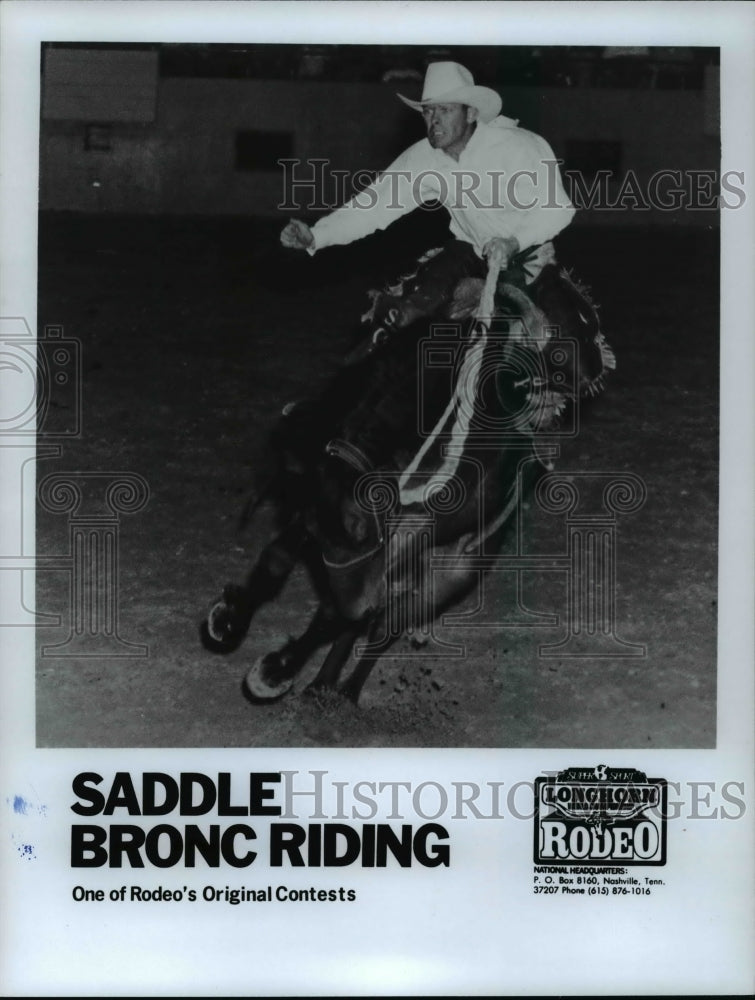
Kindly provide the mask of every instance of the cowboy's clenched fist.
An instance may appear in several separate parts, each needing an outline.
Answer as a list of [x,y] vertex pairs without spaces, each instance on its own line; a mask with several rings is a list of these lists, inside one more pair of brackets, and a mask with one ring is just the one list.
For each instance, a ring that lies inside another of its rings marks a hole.
[[309,226],[305,223],[296,219],[291,219],[282,232],[280,239],[283,246],[295,249],[308,249],[314,246],[314,236]]
[[495,257],[503,269],[507,266],[509,260],[519,251],[520,247],[518,240],[514,237],[506,238],[498,237],[494,237],[487,242],[483,249],[483,256],[489,259]]

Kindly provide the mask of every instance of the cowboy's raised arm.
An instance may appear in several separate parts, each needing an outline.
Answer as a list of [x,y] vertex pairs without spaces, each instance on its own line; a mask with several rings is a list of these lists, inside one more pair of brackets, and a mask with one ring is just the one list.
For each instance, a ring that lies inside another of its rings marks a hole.
[[416,179],[415,158],[415,145],[404,152],[371,184],[358,193],[344,205],[316,222],[310,231],[314,242],[306,248],[310,254],[329,246],[348,244],[385,228],[429,198],[437,195],[425,178]]

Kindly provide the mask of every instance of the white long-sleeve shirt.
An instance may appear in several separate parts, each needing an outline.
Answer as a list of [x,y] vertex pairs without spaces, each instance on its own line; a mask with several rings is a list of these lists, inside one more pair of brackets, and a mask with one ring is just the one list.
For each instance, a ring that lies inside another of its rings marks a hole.
[[480,122],[457,160],[439,149],[434,149],[426,138],[409,147],[370,185],[343,206],[316,222],[312,229],[316,241],[311,252],[333,245],[344,245],[383,229],[424,202],[438,199],[450,211],[450,232],[455,237],[471,244],[479,255],[492,237],[516,237],[522,248],[549,241],[569,224],[575,212],[564,190],[556,159],[548,143],[538,135],[518,127],[514,120],[500,116],[487,125]]

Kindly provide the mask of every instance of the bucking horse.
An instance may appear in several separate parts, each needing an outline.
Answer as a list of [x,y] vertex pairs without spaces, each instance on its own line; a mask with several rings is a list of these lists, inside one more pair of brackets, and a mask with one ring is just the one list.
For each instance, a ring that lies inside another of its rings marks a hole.
[[[330,649],[309,691],[336,689],[355,702],[376,661],[403,635],[420,644],[436,618],[479,584],[478,554],[496,552],[524,491],[531,489],[539,472],[553,466],[542,441],[580,396],[596,395],[615,359],[601,332],[597,311],[588,294],[558,265],[549,262],[530,285],[523,280],[522,260],[513,259],[505,269],[494,254],[488,261],[487,279],[464,278],[453,292],[452,308],[383,339],[368,336],[335,374],[321,396],[286,406],[271,436],[278,462],[274,488],[280,528],[242,584],[227,584],[202,626],[204,646],[219,653],[235,650],[246,636],[256,608],[276,598],[297,562],[307,563],[319,598],[319,608],[302,634],[256,660],[245,678],[246,693],[255,701],[275,700],[289,691],[315,649],[330,643]],[[340,688],[337,681],[357,644],[356,664]]]

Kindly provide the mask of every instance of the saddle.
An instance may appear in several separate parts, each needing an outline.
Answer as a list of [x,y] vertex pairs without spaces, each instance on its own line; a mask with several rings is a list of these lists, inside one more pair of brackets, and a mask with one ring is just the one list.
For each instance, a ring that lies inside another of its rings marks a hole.
[[[522,413],[517,429],[534,439],[557,428],[567,407],[581,396],[592,396],[603,389],[606,372],[615,367],[615,359],[602,334],[597,311],[588,291],[552,259],[544,264],[536,278],[528,283],[528,266],[541,248],[530,248],[516,255],[499,277],[495,301],[495,321],[508,331],[513,346],[532,356],[518,382],[504,373],[498,398],[510,412]],[[400,439],[402,423],[416,411],[416,399],[403,399],[414,391],[416,381],[399,390],[407,365],[416,363],[418,343],[428,335],[430,317],[400,330],[390,323],[391,310],[398,308],[415,287],[416,272],[381,290],[369,292],[370,306],[362,317],[362,336],[322,396],[287,405],[275,434],[288,451],[307,457],[323,452],[331,440],[349,440],[362,454],[349,447],[350,466],[375,467],[373,443]],[[472,337],[484,283],[481,277],[467,276],[457,281],[435,316],[442,324],[457,323],[462,343]],[[373,365],[379,352],[383,376],[380,384],[364,383],[365,370]],[[418,259],[418,270],[441,251],[437,250]],[[347,457],[336,447],[339,459]]]
[[[587,288],[578,282],[571,273],[556,263],[552,245],[548,243],[524,249],[511,258],[499,278],[495,313],[500,319],[523,320],[527,326],[530,338],[538,343],[545,370],[542,381],[552,395],[543,409],[555,421],[568,402],[582,396],[592,396],[603,390],[606,372],[615,368],[615,357],[602,334],[597,309]],[[370,306],[362,316],[362,338],[346,359],[347,364],[360,360],[377,349],[386,350],[394,339],[402,336],[403,330],[396,322],[396,317],[406,310],[406,303],[417,300],[418,275],[443,249],[437,248],[418,258],[416,270],[382,289],[369,291]],[[436,314],[437,321],[463,324],[477,317],[484,283],[483,277],[468,275],[455,282],[442,298]],[[573,343],[575,354],[569,380],[565,382],[559,341]]]

